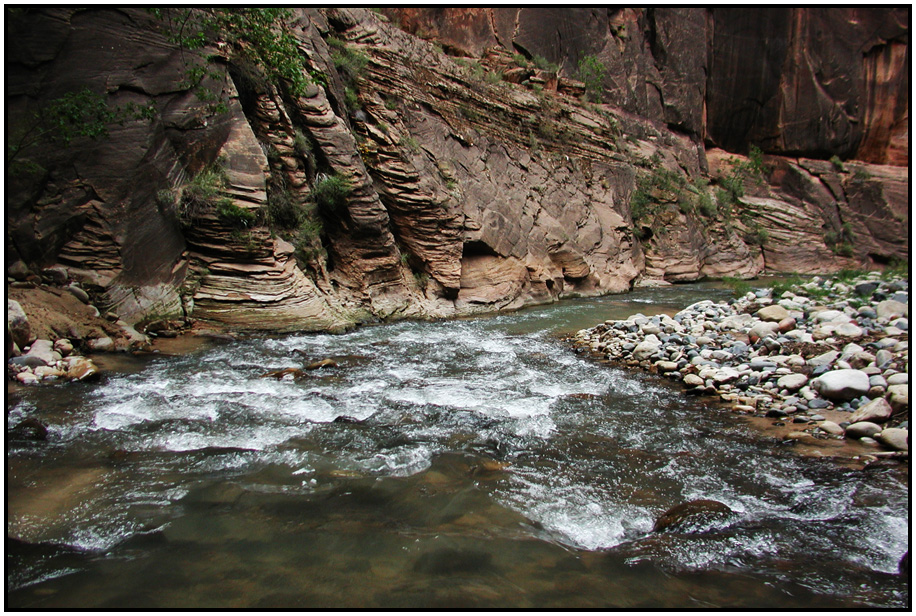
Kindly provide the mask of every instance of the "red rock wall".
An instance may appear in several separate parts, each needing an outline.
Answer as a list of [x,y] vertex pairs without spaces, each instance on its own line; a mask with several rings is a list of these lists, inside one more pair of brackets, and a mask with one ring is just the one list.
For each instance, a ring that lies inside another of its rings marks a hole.
[[606,65],[606,102],[700,137],[712,146],[742,153],[752,143],[770,153],[828,158],[833,155],[880,164],[906,165],[908,153],[909,72],[909,8],[795,8],[775,6],[695,9],[508,8],[439,9],[421,8],[383,9],[390,18],[418,36],[438,41],[458,53],[479,56],[492,45],[541,56],[562,66],[566,75],[574,76],[580,58],[592,54]]

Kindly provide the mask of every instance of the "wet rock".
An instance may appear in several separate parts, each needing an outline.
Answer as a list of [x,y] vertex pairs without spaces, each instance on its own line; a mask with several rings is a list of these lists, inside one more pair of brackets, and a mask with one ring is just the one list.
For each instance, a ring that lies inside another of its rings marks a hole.
[[19,366],[24,366],[30,368],[35,368],[41,366],[47,365],[43,359],[35,356],[24,355],[10,359],[8,364]]
[[694,374],[686,374],[683,379],[684,384],[690,387],[700,387],[705,384],[704,380],[698,376]]
[[870,388],[868,375],[858,370],[850,369],[842,369],[827,372],[814,379],[812,386],[821,396],[833,400],[850,400],[867,393]]
[[829,434],[837,436],[842,436],[845,432],[843,428],[836,423],[828,420],[823,420],[819,425],[820,429]]
[[886,428],[879,433],[874,437],[877,441],[886,446],[898,451],[908,451],[908,430],[899,428]]
[[859,422],[855,423],[852,423],[846,427],[845,432],[847,438],[855,439],[859,439],[863,437],[872,437],[882,431],[881,426],[871,422]]
[[338,366],[337,362],[329,358],[327,358],[311,363],[306,366],[306,370],[315,370],[323,368],[337,367]]
[[18,373],[15,377],[17,381],[24,385],[36,385],[41,381],[35,374],[30,371],[24,371]]
[[15,439],[26,440],[43,441],[47,439],[48,431],[47,426],[37,419],[33,418],[27,418],[20,422],[10,430],[10,437]]
[[854,424],[858,422],[869,422],[882,423],[888,420],[891,416],[893,411],[891,405],[883,398],[877,398],[859,407],[848,420]]
[[364,421],[358,419],[351,416],[342,415],[335,417],[332,423],[357,424],[362,424]]
[[673,507],[657,518],[653,527],[653,532],[669,531],[674,532],[688,532],[697,527],[706,526],[712,523],[720,522],[731,516],[733,512],[730,507],[718,501],[705,499],[698,499]]
[[63,371],[51,366],[39,366],[34,369],[33,372],[38,379],[45,380],[55,380],[66,376],[66,372]]
[[87,358],[78,356],[68,358],[68,366],[66,376],[69,380],[86,381],[97,379],[100,375],[99,370],[95,364]]
[[306,371],[296,368],[284,368],[284,369],[268,372],[260,376],[260,378],[274,378],[278,380],[290,378],[298,380],[307,377]]

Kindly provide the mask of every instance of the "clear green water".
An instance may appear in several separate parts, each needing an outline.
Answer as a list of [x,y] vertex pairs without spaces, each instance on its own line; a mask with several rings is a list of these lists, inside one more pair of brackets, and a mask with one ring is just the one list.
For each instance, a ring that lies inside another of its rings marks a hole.
[[[826,461],[798,457],[786,446],[757,437],[730,415],[685,395],[664,381],[609,368],[573,353],[559,337],[610,318],[675,311],[701,299],[725,299],[730,293],[714,285],[690,285],[559,304],[488,318],[366,327],[347,334],[260,338],[213,346],[182,357],[148,359],[97,384],[44,387],[8,395],[8,426],[28,417],[41,418],[51,428],[47,443],[7,443],[7,606],[12,608],[379,607],[405,608],[716,607],[824,608],[908,606],[909,586],[895,571],[908,543],[908,480],[905,472],[848,470]],[[692,533],[651,533],[654,518],[673,505],[696,498],[719,499],[737,512],[730,521]],[[340,365],[293,380],[262,378],[266,372],[332,356]],[[333,422],[342,415],[357,422]]]

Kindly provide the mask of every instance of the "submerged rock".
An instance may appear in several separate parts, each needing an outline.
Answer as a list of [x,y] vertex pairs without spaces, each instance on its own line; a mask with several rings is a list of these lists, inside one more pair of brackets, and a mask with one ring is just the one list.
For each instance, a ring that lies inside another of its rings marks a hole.
[[699,499],[678,505],[673,507],[657,518],[653,527],[653,532],[669,531],[676,532],[689,532],[698,527],[707,526],[712,523],[722,521],[733,515],[733,510],[725,504],[718,501],[705,499]]

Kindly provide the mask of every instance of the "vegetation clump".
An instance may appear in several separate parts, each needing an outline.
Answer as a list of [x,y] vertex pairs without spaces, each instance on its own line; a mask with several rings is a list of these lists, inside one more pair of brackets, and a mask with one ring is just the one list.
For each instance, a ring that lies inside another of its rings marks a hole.
[[[302,96],[314,78],[299,51],[298,44],[288,25],[294,17],[290,9],[277,7],[247,8],[169,8],[148,8],[151,14],[163,23],[169,40],[187,50],[199,50],[219,42],[228,44],[231,61],[241,68],[249,67],[248,75],[262,75],[269,81],[277,85],[284,85],[293,96]],[[186,64],[186,87],[193,89],[201,100],[207,101],[212,112],[224,112],[229,108],[221,94],[216,94],[206,84],[207,78],[218,81],[223,78],[221,72],[211,69],[210,65],[219,58],[215,55],[190,59]]]
[[349,180],[338,173],[330,175],[326,174],[320,175],[317,179],[312,190],[312,196],[315,202],[318,206],[326,211],[335,213],[339,212],[345,207],[352,190]]
[[330,54],[334,65],[344,82],[344,101],[348,111],[355,112],[359,107],[359,80],[369,61],[368,55],[350,46],[345,42],[335,37],[328,37],[327,42],[331,50]]
[[604,95],[604,81],[606,73],[606,69],[604,65],[596,56],[590,55],[586,55],[579,61],[577,76],[585,84],[585,95],[587,99],[594,103],[602,103]]

